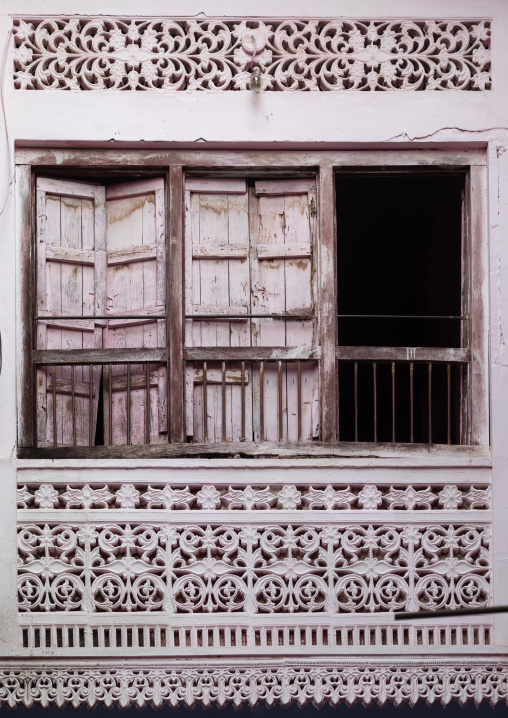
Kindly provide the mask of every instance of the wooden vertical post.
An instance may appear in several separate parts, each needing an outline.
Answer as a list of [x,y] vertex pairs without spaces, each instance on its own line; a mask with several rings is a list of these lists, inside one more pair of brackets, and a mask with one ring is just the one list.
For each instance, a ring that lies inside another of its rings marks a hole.
[[18,256],[18,281],[20,301],[20,318],[21,332],[18,339],[19,344],[17,354],[19,365],[18,379],[19,383],[18,442],[19,447],[35,447],[34,416],[35,399],[33,381],[33,372],[31,360],[32,345],[33,301],[33,269],[31,265],[32,243],[32,194],[31,167],[27,165],[21,165],[16,168],[16,225]]
[[169,438],[172,443],[180,443],[184,441],[184,422],[183,399],[184,393],[183,336],[183,254],[184,238],[183,215],[183,173],[181,165],[171,165],[169,169],[169,243],[167,281],[167,298],[169,314],[168,328],[169,348],[169,383],[170,415]]
[[468,249],[470,254],[471,288],[469,312],[470,336],[472,351],[470,378],[470,413],[469,422],[470,444],[489,445],[488,371],[488,324],[486,317],[488,302],[488,284],[487,277],[488,255],[487,228],[487,175],[485,166],[471,165],[468,185],[469,223]]
[[321,440],[327,442],[337,440],[337,419],[338,415],[336,353],[337,331],[335,226],[335,199],[333,166],[321,166],[319,172],[318,203],[318,214],[320,243],[319,274],[320,278],[319,309],[320,332],[322,352],[320,364],[321,426]]

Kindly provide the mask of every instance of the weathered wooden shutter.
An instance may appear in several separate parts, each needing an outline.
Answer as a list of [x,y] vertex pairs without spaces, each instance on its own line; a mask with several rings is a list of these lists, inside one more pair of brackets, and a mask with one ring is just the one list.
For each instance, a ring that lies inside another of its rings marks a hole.
[[[309,346],[316,343],[316,322],[312,317],[315,312],[315,222],[316,192],[314,179],[256,181],[252,196],[253,232],[251,236],[252,252],[251,273],[253,314],[293,313],[296,319],[253,319],[253,346]],[[301,440],[308,440],[319,436],[318,372],[316,363],[301,364]],[[282,382],[283,440],[298,441],[298,368],[295,363],[282,366]],[[265,411],[264,440],[273,441],[279,440],[278,396],[279,368],[275,363],[267,363],[264,372],[264,406],[273,408]]]
[[[153,348],[166,346],[166,285],[164,179],[150,179],[111,185],[106,188],[107,299],[108,318],[104,345],[108,348]],[[162,436],[167,430],[167,385],[166,366],[152,363],[148,372],[147,364],[113,365],[104,375],[104,407],[105,443],[117,445],[166,442],[167,438]]]
[[[185,312],[186,316],[186,345],[197,347],[237,347],[250,345],[250,328],[247,316],[250,312],[249,271],[249,226],[247,186],[244,179],[188,178],[186,182]],[[241,431],[241,368],[239,363],[228,362],[225,368],[225,422],[223,422],[223,399],[222,364],[206,364],[207,392],[207,437],[210,442],[239,441]],[[205,437],[203,414],[203,382],[204,366],[187,366],[186,375],[186,435],[202,442]],[[246,411],[246,436],[252,435],[252,382],[247,370],[245,391]]]
[[[44,178],[37,178],[37,310],[39,317],[49,317],[37,320],[37,349],[93,349],[102,347],[102,321],[78,318],[104,314],[106,291],[104,188],[93,184]],[[90,366],[40,367],[37,371],[37,446],[50,446],[87,445],[94,442],[101,370],[100,366],[92,368],[92,408],[90,404]]]

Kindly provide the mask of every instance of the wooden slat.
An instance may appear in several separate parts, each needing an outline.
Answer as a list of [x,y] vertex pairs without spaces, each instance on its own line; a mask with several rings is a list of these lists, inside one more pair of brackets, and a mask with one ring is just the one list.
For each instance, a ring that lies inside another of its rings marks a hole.
[[95,254],[93,250],[85,250],[81,249],[48,245],[46,248],[46,260],[58,262],[93,266],[95,263]]
[[133,181],[111,185],[106,188],[106,199],[109,200],[139,196],[164,189],[164,178],[155,178],[153,179],[149,179]]
[[194,244],[192,251],[192,257],[196,259],[206,259],[247,258],[247,246],[243,244],[202,244],[198,245]]
[[128,362],[137,363],[142,363],[146,362],[155,363],[166,362],[168,350],[164,348],[137,348],[135,349],[74,349],[36,350],[32,351],[32,362],[41,365],[46,365],[97,364],[120,364]]
[[35,442],[34,429],[34,407],[35,399],[33,383],[33,373],[30,358],[30,354],[32,347],[32,324],[33,294],[34,288],[32,279],[33,273],[31,265],[32,243],[32,205],[31,168],[24,165],[16,168],[16,243],[19,254],[18,287],[20,295],[20,331],[17,338],[18,386],[20,401],[18,416],[18,447],[25,447],[33,446]]
[[187,347],[184,351],[185,361],[276,361],[280,360],[285,361],[298,360],[303,361],[318,360],[321,355],[321,348],[315,346],[283,347],[268,347],[257,346],[253,347]]
[[140,245],[125,249],[115,250],[107,252],[107,265],[113,265],[128,264],[156,259],[157,253],[157,248],[153,245]]
[[316,179],[291,179],[289,180],[266,180],[256,181],[255,186],[256,196],[266,196],[270,195],[275,196],[285,196],[302,194],[306,194],[312,189],[316,188]]
[[470,361],[471,353],[469,349],[452,348],[392,347],[340,346],[336,348],[336,357],[340,360],[373,361],[404,361],[457,362],[465,363]]
[[[58,327],[68,330],[76,329],[74,330],[89,332],[95,332],[96,324],[94,320],[78,320],[76,319],[68,320],[64,318],[49,318],[47,319],[37,321],[39,325],[43,324],[47,326]],[[102,321],[102,325],[106,324]]]
[[337,334],[335,238],[335,198],[333,169],[329,167],[321,167],[319,177],[318,213],[320,244],[319,279],[320,285],[319,308],[320,331],[322,350],[322,359],[320,363],[321,411],[321,440],[327,442],[337,440],[338,399],[337,392],[337,376],[335,355]]
[[[71,379],[61,378],[56,378],[55,384],[56,388],[56,393],[61,394],[67,394],[72,395],[73,393],[77,396],[89,397],[90,391],[90,387],[89,382],[75,381],[73,387]],[[53,391],[54,382],[51,374],[49,374],[47,381],[47,391]]]
[[311,257],[311,246],[308,244],[257,244],[257,251],[258,259],[287,258],[296,258]]
[[113,314],[111,314],[107,321],[108,327],[113,328],[136,326],[149,323],[165,317],[165,306],[158,306],[156,307],[150,308],[128,309],[127,312],[129,316],[139,315],[139,318],[131,319],[127,319],[120,317],[115,319]]
[[[228,384],[241,385],[242,381],[242,374],[241,370],[225,369],[225,383]],[[206,375],[207,383],[210,384],[222,384],[222,370],[218,369],[207,369]],[[194,383],[203,383],[203,368],[194,368]],[[245,384],[249,384],[249,372],[245,370]]]
[[96,185],[73,181],[55,179],[51,178],[37,177],[37,190],[52,194],[56,194],[60,196],[69,197],[93,199],[95,196],[95,191]]
[[187,177],[185,180],[185,190],[202,194],[245,194],[247,190],[245,179],[219,178],[209,178]]
[[182,442],[184,438],[184,408],[183,404],[184,388],[183,343],[183,250],[184,238],[183,215],[184,210],[183,187],[183,173],[181,165],[171,165],[169,171],[169,270],[167,274],[167,298],[171,320],[169,324],[169,346],[170,368],[169,390],[170,402],[170,437],[172,442]]

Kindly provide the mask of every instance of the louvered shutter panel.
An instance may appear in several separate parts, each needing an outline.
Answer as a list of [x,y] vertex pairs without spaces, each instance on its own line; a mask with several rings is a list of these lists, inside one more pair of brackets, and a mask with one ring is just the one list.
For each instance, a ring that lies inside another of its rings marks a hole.
[[[254,314],[293,313],[299,315],[313,315],[315,304],[315,180],[295,180],[256,181],[253,196],[254,230],[252,238],[252,310]],[[259,346],[308,346],[316,343],[316,322],[312,319],[293,319],[253,319],[253,344]],[[302,440],[309,440],[319,436],[318,369],[314,363],[303,363],[301,367],[302,375]],[[283,440],[298,441],[298,381],[296,364],[287,364],[283,369]],[[264,406],[275,409],[278,401],[278,367],[272,363],[266,365],[264,373]],[[265,414],[265,440],[276,441],[280,438],[277,412],[269,409]]]
[[[153,348],[166,346],[166,279],[165,236],[164,179],[150,179],[111,185],[106,188],[107,301],[107,328],[105,332],[105,346],[109,348]],[[104,375],[104,443],[118,445],[146,443],[147,435],[150,443],[162,443],[168,440],[163,436],[167,431],[167,374],[165,365],[151,364],[147,390],[147,365],[133,364],[128,371],[127,365],[114,365]],[[135,319],[123,319],[114,315],[130,315]],[[149,393],[149,410],[147,418],[147,393]],[[128,383],[130,383],[130,402],[128,398]]]
[[[37,320],[37,349],[93,349],[102,347],[102,322],[86,319],[65,320],[65,316],[73,317],[101,315],[105,313],[105,218],[104,214],[105,198],[104,188],[93,184],[44,178],[37,178],[37,314],[48,319]],[[70,366],[57,366],[54,370],[50,367],[37,369],[37,446],[61,446],[94,444],[101,369],[94,366],[92,373],[92,407],[90,407],[90,374],[88,366],[74,368],[74,377]],[[90,410],[93,414],[90,423]]]
[[[233,315],[246,315],[250,313],[249,278],[249,227],[247,186],[244,179],[188,178],[186,182],[185,308],[186,320],[186,346],[229,347],[250,345],[250,328],[248,318],[227,318]],[[226,426],[222,426],[222,373],[220,364],[207,366],[207,421],[209,441],[238,441],[241,436],[241,369],[239,364],[229,362],[226,367]],[[203,366],[187,366],[186,375],[186,435],[197,441],[204,441],[203,413]],[[252,435],[252,385],[246,374],[246,436]],[[210,320],[199,317],[210,315]]]

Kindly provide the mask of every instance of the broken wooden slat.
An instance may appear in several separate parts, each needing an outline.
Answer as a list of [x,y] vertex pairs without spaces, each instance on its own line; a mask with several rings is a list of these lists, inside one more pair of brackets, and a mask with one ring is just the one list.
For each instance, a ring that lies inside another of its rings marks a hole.
[[129,309],[128,312],[129,316],[139,315],[139,318],[126,319],[125,317],[114,318],[114,315],[110,315],[112,318],[107,320],[107,325],[111,328],[115,328],[137,326],[165,318],[165,306],[157,306],[152,308]]
[[229,306],[207,305],[192,305],[192,315],[200,318],[207,322],[206,317],[210,316],[210,321],[216,322],[223,321],[232,321],[237,322],[247,321],[247,316],[244,319],[235,315],[247,315],[248,309],[246,306]]
[[[228,384],[241,385],[242,381],[242,373],[240,369],[236,370],[234,369],[225,369],[225,383]],[[207,369],[206,374],[207,384],[222,384],[222,370],[218,369]],[[194,368],[194,384],[203,383],[203,368]],[[244,374],[245,380],[245,384],[249,384],[249,372],[246,370]]]
[[209,177],[205,178],[191,177],[185,178],[185,190],[202,194],[245,194],[247,190],[245,179],[223,178],[215,178]]
[[203,244],[199,245],[193,244],[192,256],[196,259],[213,259],[242,258],[247,258],[247,246],[242,244]]
[[46,260],[51,261],[75,264],[89,265],[93,266],[95,262],[95,254],[93,250],[85,250],[81,249],[48,245],[46,248]]
[[257,251],[258,259],[291,258],[302,258],[311,256],[311,248],[310,244],[257,244]]
[[156,246],[147,244],[148,245],[140,245],[122,249],[107,251],[107,263],[109,266],[114,265],[129,264],[131,263],[147,261],[156,259],[157,254],[157,250]]
[[312,178],[307,179],[270,180],[256,181],[255,186],[256,196],[286,196],[302,194],[306,194],[312,189],[316,189],[316,181]]
[[60,318],[49,318],[47,319],[39,320],[39,325],[43,325],[62,328],[67,330],[74,329],[87,332],[94,332],[96,325],[94,320],[68,320]]
[[143,195],[154,192],[158,190],[164,190],[164,178],[154,178],[127,182],[111,185],[106,188],[106,199],[109,200],[121,198],[128,198]]

